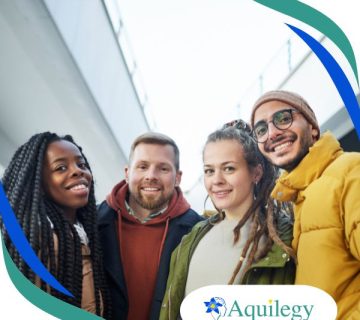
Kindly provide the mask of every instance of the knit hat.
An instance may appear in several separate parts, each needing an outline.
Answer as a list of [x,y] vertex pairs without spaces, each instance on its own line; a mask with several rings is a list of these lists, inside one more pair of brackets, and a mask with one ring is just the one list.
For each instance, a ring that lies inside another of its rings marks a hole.
[[314,128],[318,130],[318,134],[315,138],[319,138],[320,132],[319,126],[314,112],[309,105],[305,99],[299,95],[295,93],[283,90],[273,90],[275,91],[270,91],[262,95],[255,103],[252,110],[251,119],[251,126],[254,127],[254,119],[255,111],[263,104],[267,102],[274,101],[274,100],[283,102],[293,107],[299,111],[304,117]]

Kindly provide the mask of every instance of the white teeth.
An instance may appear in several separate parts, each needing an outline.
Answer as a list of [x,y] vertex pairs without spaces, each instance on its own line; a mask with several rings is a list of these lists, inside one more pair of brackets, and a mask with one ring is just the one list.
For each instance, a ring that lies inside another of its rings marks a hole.
[[78,184],[80,185],[76,185],[70,188],[70,190],[80,190],[85,189],[88,187],[83,184]]
[[156,188],[152,188],[148,187],[149,188],[143,188],[143,190],[148,191],[157,191],[160,189]]
[[217,192],[213,192],[217,195],[224,195],[229,193],[231,191],[219,191]]
[[275,152],[280,151],[288,146],[292,144],[292,142],[287,142],[285,143],[284,143],[275,147],[274,150]]

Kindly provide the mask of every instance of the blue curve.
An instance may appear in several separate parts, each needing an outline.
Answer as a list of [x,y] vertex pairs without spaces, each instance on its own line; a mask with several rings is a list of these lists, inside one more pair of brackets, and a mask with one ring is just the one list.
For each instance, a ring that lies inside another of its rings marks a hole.
[[66,295],[73,297],[73,296],[67,289],[63,287],[41,262],[33,250],[23,232],[9,203],[2,185],[0,182],[0,216],[1,214],[5,226],[11,240],[24,260],[35,273],[42,279],[51,286]]
[[360,139],[360,108],[355,94],[345,74],[339,65],[333,57],[318,41],[313,38],[308,34],[302,30],[295,27],[289,24],[286,25],[299,36],[310,48],[314,52],[326,69],[329,74],[339,93],[352,120],[359,139]]

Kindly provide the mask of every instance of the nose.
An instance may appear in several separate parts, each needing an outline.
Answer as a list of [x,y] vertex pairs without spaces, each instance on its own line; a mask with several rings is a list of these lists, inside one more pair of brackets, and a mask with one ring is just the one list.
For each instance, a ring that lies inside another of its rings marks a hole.
[[73,164],[71,167],[71,176],[83,176],[84,174],[84,170],[77,165],[78,164]]
[[268,139],[272,140],[276,139],[279,135],[281,135],[283,131],[277,128],[273,123],[274,122],[269,122],[268,125]]
[[224,178],[222,172],[219,170],[215,170],[213,177],[213,181],[212,179],[213,184],[217,185],[225,183],[224,182]]
[[158,177],[158,171],[155,169],[157,168],[149,167],[147,171],[146,169],[145,179],[148,180],[156,180]]

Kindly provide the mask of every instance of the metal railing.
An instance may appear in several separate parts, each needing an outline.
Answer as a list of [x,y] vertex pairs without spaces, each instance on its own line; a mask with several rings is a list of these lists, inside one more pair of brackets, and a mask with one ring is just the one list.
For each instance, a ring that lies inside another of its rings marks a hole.
[[[245,89],[240,97],[239,101],[235,106],[239,118],[247,118],[241,114],[242,110],[242,106],[248,107],[253,105],[257,98],[267,91],[281,88],[289,77],[296,71],[312,52],[303,41],[294,35],[295,36],[289,38],[279,49],[273,56],[265,66],[263,70],[250,85],[250,86]],[[202,183],[203,175],[201,174],[189,189],[185,190],[184,193],[188,195],[201,183]],[[323,42],[325,38],[323,35],[318,35],[319,42]]]
[[[289,77],[297,70],[302,63],[312,52],[304,42],[300,38],[295,35],[293,35],[282,45],[265,66],[261,73],[256,78],[242,93],[236,105],[238,116],[242,118],[241,112],[242,106],[251,106],[256,100],[260,96],[265,92],[270,90],[281,89],[281,88]],[[320,42],[324,41],[325,37],[317,32],[317,37]]]
[[103,0],[103,2],[107,11],[115,33],[127,67],[134,87],[140,103],[143,110],[149,126],[152,131],[156,128],[156,124],[154,118],[152,114],[150,105],[143,82],[141,74],[136,61],[134,53],[133,53],[126,29],[123,22],[117,0]]

